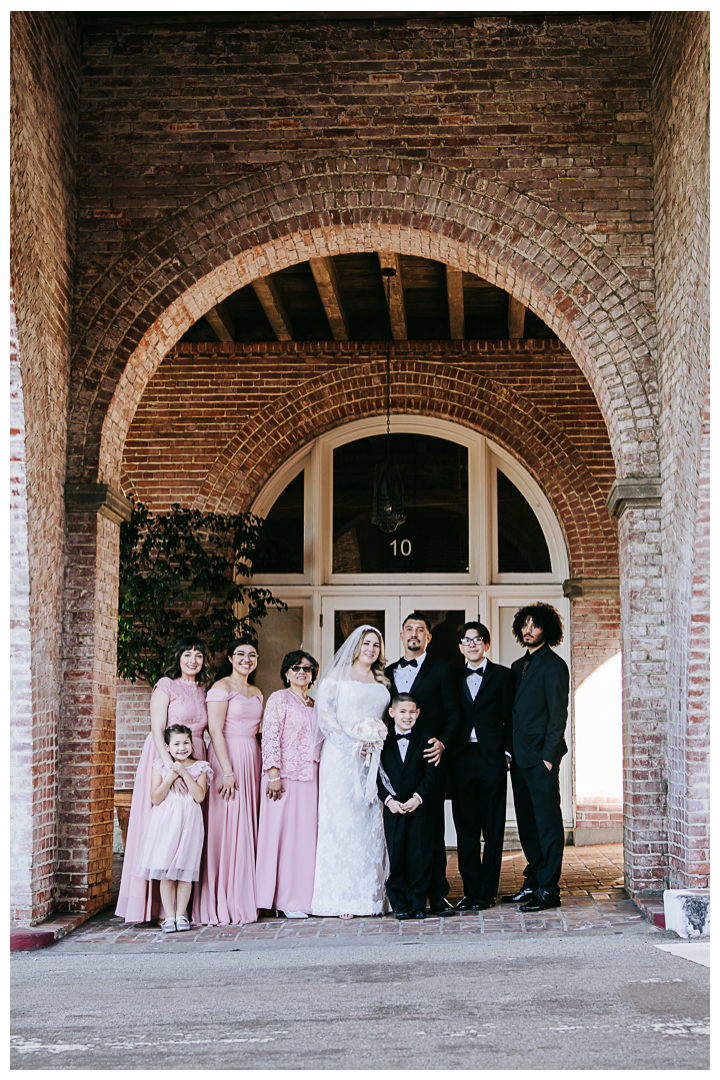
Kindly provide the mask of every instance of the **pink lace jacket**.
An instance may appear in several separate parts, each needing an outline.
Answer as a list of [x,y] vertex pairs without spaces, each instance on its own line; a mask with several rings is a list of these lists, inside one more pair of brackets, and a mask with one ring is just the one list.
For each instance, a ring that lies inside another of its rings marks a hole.
[[312,708],[306,707],[292,690],[286,689],[272,693],[268,699],[263,717],[262,738],[262,764],[264,772],[273,767],[278,769],[282,778],[304,781],[311,780],[313,776],[313,761],[319,761],[320,744],[313,749],[312,742]]

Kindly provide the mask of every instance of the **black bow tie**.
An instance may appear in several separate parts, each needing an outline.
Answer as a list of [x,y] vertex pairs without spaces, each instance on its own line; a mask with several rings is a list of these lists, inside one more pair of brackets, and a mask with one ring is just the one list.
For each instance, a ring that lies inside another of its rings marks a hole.
[[468,666],[465,667],[467,677],[471,675],[475,675],[484,676],[485,667],[480,667],[476,669],[471,668]]
[[410,733],[397,733],[396,731],[396,734],[398,741],[403,740],[401,739],[409,740],[410,736]]
[[399,662],[399,667],[404,667],[411,666],[417,668],[418,666],[418,660],[413,658],[409,660],[405,658],[401,658]]

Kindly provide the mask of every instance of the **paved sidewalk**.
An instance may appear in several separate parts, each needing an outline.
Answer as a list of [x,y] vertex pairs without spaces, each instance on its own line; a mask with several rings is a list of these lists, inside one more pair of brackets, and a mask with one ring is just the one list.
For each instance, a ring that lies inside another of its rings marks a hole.
[[[266,917],[253,924],[225,927],[195,927],[183,934],[163,935],[154,924],[126,925],[113,916],[111,907],[88,921],[52,949],[68,953],[215,951],[255,948],[261,942],[278,949],[314,945],[331,945],[396,943],[400,940],[446,940],[492,934],[511,935],[543,933],[592,933],[653,932],[622,887],[622,844],[590,847],[566,848],[561,883],[562,907],[535,915],[521,913],[516,905],[499,904],[486,912],[471,912],[448,918],[427,917],[424,921],[399,922],[391,916],[359,918],[347,921],[331,918],[300,920]],[[500,893],[513,893],[521,886],[525,859],[520,851],[504,854]],[[449,859],[450,900],[458,901],[462,895],[462,883],[457,870],[457,857],[453,852]],[[115,872],[119,877],[120,859]]]

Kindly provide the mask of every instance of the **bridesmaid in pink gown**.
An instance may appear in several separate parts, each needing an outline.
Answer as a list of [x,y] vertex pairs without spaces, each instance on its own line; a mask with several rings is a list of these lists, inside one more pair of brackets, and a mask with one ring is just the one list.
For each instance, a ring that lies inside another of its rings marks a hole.
[[263,719],[262,755],[263,766],[256,874],[258,908],[282,911],[286,918],[300,919],[308,917],[312,903],[317,836],[318,796],[318,765],[321,740],[314,722],[314,703],[307,693],[318,672],[318,662],[305,651],[297,650],[286,655],[281,666],[281,679],[287,688],[269,695]]
[[164,739],[165,728],[175,724],[184,724],[192,730],[193,757],[202,762],[206,757],[203,733],[207,726],[204,684],[207,680],[208,660],[206,644],[200,637],[187,636],[176,644],[162,678],[158,681],[151,699],[151,730],[145,741],[135,778],[118,901],[115,914],[129,923],[147,922],[158,916],[160,907],[158,884],[133,875],[132,871],[138,854],[144,829],[152,808],[151,787],[153,760],[159,756],[168,769],[173,764]]
[[257,667],[258,657],[255,644],[247,638],[231,642],[216,681],[207,694],[210,741],[208,759],[214,771],[214,779],[209,786],[207,802],[207,840],[200,896],[199,921],[205,925],[224,925],[250,923],[257,920],[255,865],[257,839],[258,797],[261,766],[260,750],[256,737],[263,716],[262,695],[248,680]]

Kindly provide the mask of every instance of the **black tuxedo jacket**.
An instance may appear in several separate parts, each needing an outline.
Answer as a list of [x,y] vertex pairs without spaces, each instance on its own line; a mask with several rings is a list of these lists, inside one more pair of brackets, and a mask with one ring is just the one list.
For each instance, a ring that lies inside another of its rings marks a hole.
[[[440,658],[427,655],[420,668],[410,692],[416,698],[420,711],[418,719],[413,731],[422,734],[426,745],[429,738],[439,738],[446,750],[455,745],[462,720],[458,697],[455,671],[448,662]],[[391,682],[391,696],[398,692],[395,682],[395,673],[398,667],[399,661],[387,666],[385,673]]]
[[515,686],[515,679],[510,669],[487,660],[484,674],[480,688],[474,701],[467,685],[467,669],[456,670],[456,674],[462,719],[457,741],[450,755],[450,765],[457,761],[468,746],[471,730],[475,729],[482,773],[492,774],[507,772],[507,762],[505,751],[512,752],[510,727]]
[[559,764],[562,757],[567,751],[564,735],[568,714],[569,686],[569,672],[566,662],[544,643],[531,657],[525,677],[521,678],[525,657],[518,658],[510,667],[515,677],[515,694],[512,713],[512,752],[514,760],[520,768],[529,768],[543,761]]
[[[438,770],[423,757],[423,751],[426,747],[423,736],[417,731],[417,722],[410,734],[410,739],[404,764],[401,757],[393,722],[391,717],[391,725],[381,753],[381,765],[395,793],[393,797],[404,803],[416,793],[425,801],[436,783]],[[377,783],[380,799],[384,802],[388,795],[392,795],[379,772]]]

